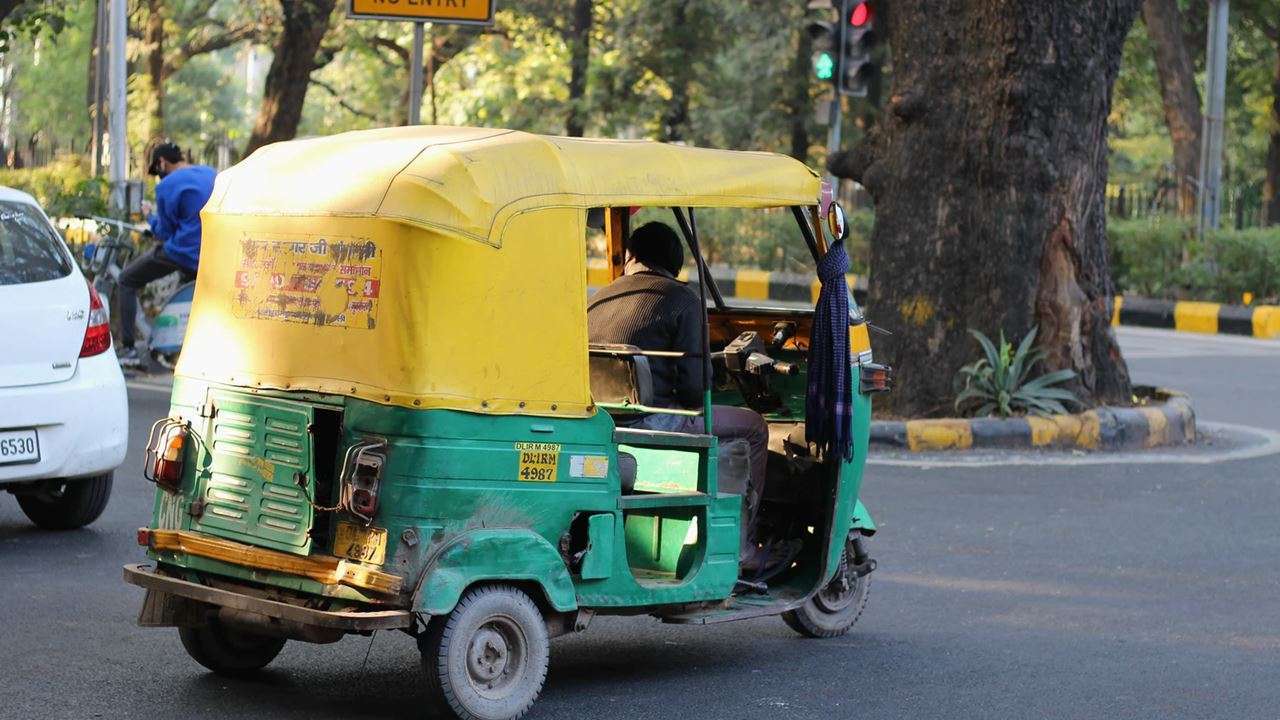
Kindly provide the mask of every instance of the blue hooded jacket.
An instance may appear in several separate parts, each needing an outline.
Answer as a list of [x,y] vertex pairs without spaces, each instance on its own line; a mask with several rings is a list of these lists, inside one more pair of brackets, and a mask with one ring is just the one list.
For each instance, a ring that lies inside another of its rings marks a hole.
[[163,241],[163,252],[174,262],[194,272],[198,268],[201,240],[201,227],[200,212],[212,193],[216,172],[213,168],[202,165],[191,165],[173,171],[157,184],[155,211],[149,218],[149,223],[155,236]]

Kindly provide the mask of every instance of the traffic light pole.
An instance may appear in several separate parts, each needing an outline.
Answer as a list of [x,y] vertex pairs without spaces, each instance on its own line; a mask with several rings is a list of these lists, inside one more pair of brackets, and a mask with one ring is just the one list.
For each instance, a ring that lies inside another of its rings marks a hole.
[[[828,159],[840,150],[842,139],[842,97],[837,87],[829,108],[829,115],[827,149]],[[839,179],[832,174],[828,174],[827,180],[831,185],[833,192],[837,194]]]
[[1229,0],[1210,0],[1206,63],[1206,111],[1203,116],[1202,151],[1200,167],[1200,199],[1199,235],[1202,239],[1206,231],[1218,229],[1221,210],[1221,185],[1228,29]]

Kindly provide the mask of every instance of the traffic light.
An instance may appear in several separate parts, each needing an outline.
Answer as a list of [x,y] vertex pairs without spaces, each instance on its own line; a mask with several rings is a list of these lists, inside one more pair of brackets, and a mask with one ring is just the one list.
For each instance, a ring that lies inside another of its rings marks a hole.
[[[812,41],[812,65],[814,77],[821,81],[835,83],[837,78],[842,26],[838,21],[808,21],[807,31]],[[829,9],[832,5],[828,2],[823,4]],[[814,4],[810,6],[818,8],[819,4]]]
[[866,97],[874,92],[874,86],[878,85],[880,70],[877,50],[878,36],[876,28],[877,2],[873,0],[841,0],[841,56],[838,65],[837,89],[842,94],[858,97]]

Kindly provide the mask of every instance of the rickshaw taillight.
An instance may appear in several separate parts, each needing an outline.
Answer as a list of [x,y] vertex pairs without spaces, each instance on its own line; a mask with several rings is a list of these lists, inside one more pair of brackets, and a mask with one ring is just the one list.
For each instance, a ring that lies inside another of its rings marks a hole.
[[149,435],[144,462],[144,477],[170,492],[179,492],[183,471],[185,442],[188,435],[186,422],[172,418],[165,418],[154,425]]
[[862,393],[866,394],[889,391],[892,387],[892,369],[888,366],[872,363],[865,363],[860,366],[860,385]]
[[371,523],[378,509],[379,501],[380,478],[385,459],[386,440],[373,439],[362,441],[351,446],[346,453],[341,474],[342,486],[342,503],[346,510],[361,520],[367,525]]

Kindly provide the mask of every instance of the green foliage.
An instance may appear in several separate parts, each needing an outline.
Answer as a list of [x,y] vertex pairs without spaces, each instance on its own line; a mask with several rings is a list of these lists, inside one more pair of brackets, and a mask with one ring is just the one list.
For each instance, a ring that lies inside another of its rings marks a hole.
[[975,416],[991,416],[1008,417],[1014,414],[1033,414],[1042,416],[1067,413],[1064,403],[1081,404],[1070,390],[1054,386],[1075,377],[1075,371],[1068,369],[1057,370],[1032,378],[1031,374],[1035,367],[1043,362],[1045,356],[1042,350],[1033,347],[1038,328],[1033,328],[1022,340],[1016,349],[1006,339],[1001,330],[998,348],[984,333],[970,329],[970,334],[978,341],[983,353],[982,358],[961,368],[954,381],[958,393],[954,405],[957,410],[969,410]]
[[1280,302],[1280,227],[1221,230],[1207,234],[1203,243],[1196,238],[1195,228],[1190,222],[1171,218],[1155,218],[1125,221],[1112,220],[1108,224],[1108,238],[1112,255],[1112,268],[1117,292],[1157,298],[1198,300],[1239,303],[1243,293],[1253,293],[1256,302]]
[[33,38],[41,34],[54,38],[66,27],[67,21],[65,14],[67,10],[66,3],[49,0],[19,0],[12,12],[0,25],[0,54],[9,52],[15,41],[24,38]]
[[36,198],[50,217],[65,217],[80,214],[91,214],[106,215],[108,186],[102,179],[90,177],[84,159],[73,155],[63,155],[43,167],[16,170],[0,169],[0,185],[11,187],[26,192]]

